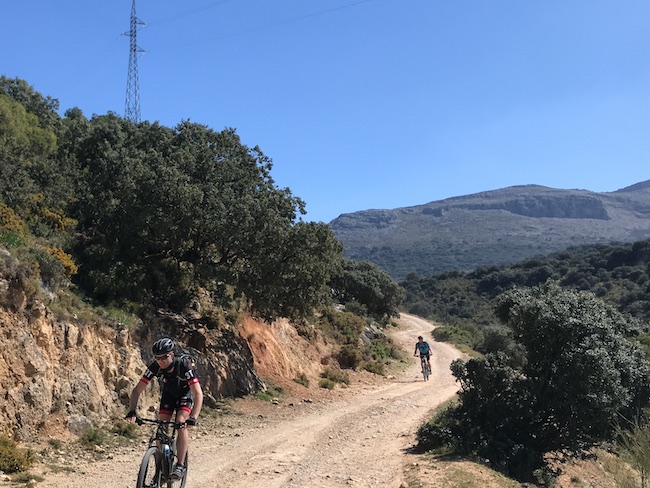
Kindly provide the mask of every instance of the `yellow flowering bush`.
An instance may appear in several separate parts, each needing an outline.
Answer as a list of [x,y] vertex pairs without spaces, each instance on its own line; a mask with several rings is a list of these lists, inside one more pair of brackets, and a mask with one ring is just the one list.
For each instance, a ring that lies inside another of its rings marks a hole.
[[24,222],[14,211],[14,210],[3,203],[0,203],[0,231],[6,230],[20,235],[25,236],[27,232],[26,226]]
[[74,275],[78,272],[78,268],[73,259],[71,255],[67,254],[63,249],[56,247],[45,247],[45,251],[59,261],[62,265],[64,269],[67,276],[70,277]]

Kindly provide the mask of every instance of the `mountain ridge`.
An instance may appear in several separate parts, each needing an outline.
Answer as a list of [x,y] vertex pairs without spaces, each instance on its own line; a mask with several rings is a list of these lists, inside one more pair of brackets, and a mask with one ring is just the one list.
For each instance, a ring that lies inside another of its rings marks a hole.
[[630,242],[650,237],[650,179],[612,192],[597,192],[581,189],[560,189],[531,184],[515,186],[448,198],[414,206],[391,209],[375,209],[343,214],[328,224],[345,247],[344,256],[357,260],[368,260],[382,267],[396,279],[401,280],[410,273],[425,275],[448,271],[469,271],[477,267],[507,265],[538,255],[544,255],[576,245],[615,242]]

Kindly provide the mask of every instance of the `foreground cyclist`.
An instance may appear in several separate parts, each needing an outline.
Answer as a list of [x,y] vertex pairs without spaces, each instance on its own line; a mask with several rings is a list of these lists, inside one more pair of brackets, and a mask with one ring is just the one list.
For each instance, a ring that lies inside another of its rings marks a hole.
[[426,357],[428,367],[431,372],[430,355],[430,346],[425,340],[424,342],[423,336],[418,336],[418,341],[415,345],[414,356],[417,356],[418,350],[421,356]]
[[[155,342],[152,348],[155,361],[148,366],[139,382],[134,388],[130,398],[129,411],[126,416],[127,421],[135,422],[138,400],[140,395],[155,376],[160,380],[162,392],[158,416],[159,420],[169,420],[176,409],[176,422],[183,423],[187,426],[194,426],[201,411],[203,400],[203,392],[190,359],[176,358],[174,352],[174,342],[168,338],[164,338]],[[186,469],[186,458],[189,436],[186,428],[182,428],[178,431],[177,444],[177,451],[178,461],[172,473],[172,479],[182,479]]]

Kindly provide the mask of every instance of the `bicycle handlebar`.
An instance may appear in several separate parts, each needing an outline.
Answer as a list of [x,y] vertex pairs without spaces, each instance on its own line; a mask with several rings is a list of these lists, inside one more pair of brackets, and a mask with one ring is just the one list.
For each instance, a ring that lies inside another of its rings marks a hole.
[[144,418],[137,416],[136,415],[135,420],[136,424],[140,425],[144,425],[146,423],[150,423],[159,425],[163,426],[168,425],[173,425],[174,429],[178,430],[186,427],[187,423],[185,422],[177,422],[170,420],[164,420]]

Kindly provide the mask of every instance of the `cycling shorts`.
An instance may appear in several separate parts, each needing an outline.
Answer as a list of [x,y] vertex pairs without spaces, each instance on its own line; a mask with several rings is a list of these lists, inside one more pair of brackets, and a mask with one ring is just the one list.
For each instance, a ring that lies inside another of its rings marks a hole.
[[172,391],[164,390],[161,397],[159,413],[163,415],[167,415],[171,416],[175,410],[180,411],[182,410],[190,413],[192,409],[194,401],[191,391],[189,389],[180,396],[174,395]]

